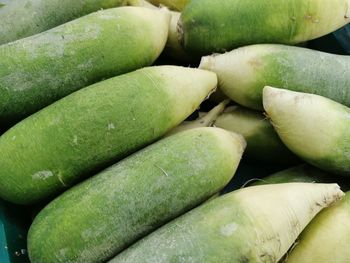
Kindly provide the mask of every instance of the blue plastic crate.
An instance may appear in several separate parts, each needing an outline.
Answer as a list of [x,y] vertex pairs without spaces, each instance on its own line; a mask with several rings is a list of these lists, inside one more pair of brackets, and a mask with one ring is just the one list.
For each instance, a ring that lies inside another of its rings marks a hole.
[[347,54],[350,54],[350,25],[348,25],[338,30],[333,33],[336,39],[339,44]]
[[0,199],[0,263],[28,263],[29,261],[27,254],[26,245],[26,236],[29,223],[29,218],[28,218],[26,209],[23,207],[12,205]]

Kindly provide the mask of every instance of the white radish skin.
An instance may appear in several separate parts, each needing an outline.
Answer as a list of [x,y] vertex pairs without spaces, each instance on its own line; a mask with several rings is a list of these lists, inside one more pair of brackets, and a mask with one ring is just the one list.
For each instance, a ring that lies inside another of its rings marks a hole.
[[265,87],[263,91],[263,103],[265,110],[270,118],[272,123],[280,138],[289,149],[301,158],[315,166],[334,173],[346,175],[350,175],[350,108],[326,98],[316,95],[291,91],[287,90],[270,87]]
[[267,185],[244,188],[214,199],[176,219],[152,233],[115,257],[109,263],[130,262],[238,262],[278,262],[291,246],[300,233],[318,212],[324,208],[329,206],[341,198],[344,194],[336,184],[291,183],[287,184]]
[[301,235],[296,245],[292,251],[288,256],[286,262],[289,263],[311,263],[315,262],[320,263],[329,263],[331,258],[332,262],[341,263],[345,263],[349,262],[350,254],[349,246],[350,240],[350,192],[347,192],[344,198],[334,206],[324,210],[314,218]]
[[215,54],[203,57],[199,67],[205,69],[215,72],[218,76],[221,90],[234,101],[244,106],[254,109],[262,110],[262,91],[265,85],[296,91],[315,94],[323,96],[350,107],[350,63],[349,56],[332,54],[300,47],[274,44],[258,44],[256,45],[244,46],[222,54]]

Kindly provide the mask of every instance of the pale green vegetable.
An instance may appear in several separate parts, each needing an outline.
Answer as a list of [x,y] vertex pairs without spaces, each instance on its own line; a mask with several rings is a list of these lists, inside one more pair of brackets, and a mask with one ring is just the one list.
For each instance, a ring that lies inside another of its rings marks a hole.
[[281,139],[288,148],[298,156],[311,164],[320,168],[337,174],[350,175],[350,108],[329,99],[316,95],[269,87],[265,87],[263,91],[263,101],[264,107],[276,131]]
[[157,58],[164,48],[167,39],[170,19],[170,13],[166,10],[155,10],[138,7],[121,7],[96,12],[44,32],[43,33],[0,46],[0,126],[5,126],[14,123],[56,101],[82,88],[102,80],[135,70],[139,68],[151,65]]
[[317,94],[329,98],[346,105],[350,107],[350,57],[346,56],[331,54],[305,48],[273,44],[260,44],[239,48],[230,52],[203,57],[201,61],[200,68],[213,71],[218,75],[221,90],[230,98],[240,104],[253,109],[263,109],[262,100],[262,91],[265,85],[302,92]]
[[126,5],[126,0],[86,0],[82,1],[70,0],[0,0],[0,45],[33,35],[37,34],[72,20],[93,12],[103,9]]
[[249,158],[264,162],[286,164],[295,164],[300,160],[287,148],[279,138],[270,122],[263,113],[251,110],[238,106],[233,106],[226,109],[224,113],[217,118],[215,122],[215,126],[243,135],[247,142],[247,148],[245,154]]
[[253,44],[266,43],[295,44],[310,40],[327,34],[349,23],[350,19],[350,5],[349,0],[264,0],[222,0],[218,1],[210,0],[191,0],[182,11],[179,23],[180,40],[186,51],[192,54],[207,55],[217,52],[229,51],[238,47]]
[[299,182],[312,183],[335,183],[339,184],[342,190],[346,191],[350,189],[350,185],[347,178],[341,177],[335,175],[319,169],[315,167],[308,164],[300,164],[302,165],[295,166],[275,173],[261,179],[255,179],[257,180],[252,179],[252,184],[248,184],[251,185],[276,184],[283,183]]
[[344,198],[333,206],[323,210],[322,212],[315,217],[302,233],[292,251],[288,255],[286,259],[286,263],[311,263],[315,262],[320,263],[327,263],[331,262],[336,263],[348,263],[350,258],[350,252],[349,248],[350,238],[350,192],[347,192]]
[[47,107],[19,123],[0,137],[1,156],[0,161],[0,197],[9,201],[24,204],[32,203],[63,191],[82,179],[111,164],[121,159],[161,137],[170,130],[178,125],[197,109],[201,102],[215,89],[217,82],[216,75],[211,72],[197,69],[173,66],[158,66],[145,68],[97,83],[74,93]]
[[319,211],[340,199],[344,194],[336,184],[322,184],[292,183],[286,184],[257,186],[244,188],[222,196],[205,203],[162,227],[124,251],[108,262],[112,263],[157,262],[191,262],[195,263],[220,262],[278,262],[294,242],[300,233]]
[[159,141],[105,170],[88,180],[64,193],[43,209],[35,219],[29,231],[28,244],[30,258],[33,263],[73,262],[77,263],[98,262],[103,262],[140,238],[149,233],[168,221],[180,215],[214,195],[228,183],[234,174],[243,152],[245,143],[241,136],[216,128],[201,128],[183,132]]

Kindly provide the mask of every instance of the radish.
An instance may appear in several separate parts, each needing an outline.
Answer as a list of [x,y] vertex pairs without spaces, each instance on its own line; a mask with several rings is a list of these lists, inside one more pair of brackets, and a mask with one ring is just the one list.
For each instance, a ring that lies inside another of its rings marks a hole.
[[350,175],[350,108],[326,98],[316,95],[292,91],[270,87],[265,87],[263,91],[263,99],[264,107],[276,131],[281,139],[288,148],[298,156],[313,165],[330,172],[343,175]]

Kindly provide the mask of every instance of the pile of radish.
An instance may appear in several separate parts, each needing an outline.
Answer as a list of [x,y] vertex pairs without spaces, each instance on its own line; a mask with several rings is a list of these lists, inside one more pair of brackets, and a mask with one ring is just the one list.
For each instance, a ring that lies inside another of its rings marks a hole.
[[[0,198],[13,203],[28,206],[39,204],[40,210],[30,225],[27,241],[28,256],[32,263],[145,262],[149,263],[206,262],[293,262],[350,263],[350,191],[350,135],[350,57],[308,49],[305,42],[324,36],[350,23],[350,0],[158,0],[84,0],[0,0]],[[262,179],[260,174],[253,174],[241,188],[228,193],[222,191],[234,178],[242,159],[260,162],[266,166],[281,167],[279,171]]]

